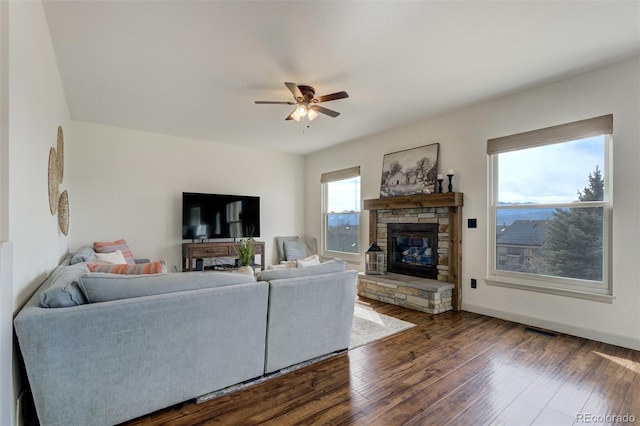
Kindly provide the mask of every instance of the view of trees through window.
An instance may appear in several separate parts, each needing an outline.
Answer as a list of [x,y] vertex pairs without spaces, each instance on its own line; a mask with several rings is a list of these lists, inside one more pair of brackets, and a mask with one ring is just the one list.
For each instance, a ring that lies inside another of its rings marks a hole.
[[[520,185],[521,193],[529,191],[536,194],[537,200],[499,201],[495,207],[496,221],[496,270],[600,282],[604,280],[603,274],[604,258],[604,236],[605,182],[600,164],[604,164],[604,137],[598,137],[564,144],[545,146],[517,152],[518,158],[511,153],[500,154],[499,161],[508,165],[499,169],[499,193],[508,198],[517,192],[506,170],[515,170],[514,163],[520,158],[527,158],[528,163],[521,162],[517,165],[525,171],[514,172],[514,179],[522,178]],[[545,159],[550,159],[550,151],[568,148],[573,151],[572,155],[562,155],[568,165],[564,167],[566,178],[556,183],[555,187],[544,181],[549,175]],[[576,189],[572,198],[564,191],[559,190],[571,174],[575,176],[577,168],[572,166],[580,163],[584,166],[580,168],[582,184],[578,186],[576,178],[571,181]],[[584,167],[586,162],[591,162],[591,171],[585,174]],[[542,155],[531,155],[535,151],[547,151]]]
[[[602,281],[603,251],[603,207],[577,207],[576,208],[534,209],[518,209],[519,214],[523,216],[539,216],[543,219],[509,219],[518,216],[513,214],[514,210],[497,210],[497,269],[501,270],[597,281]],[[600,171],[597,167],[589,177],[589,185],[578,194],[578,201],[603,201],[604,182]]]
[[[603,207],[591,207],[589,208],[556,209],[550,221],[546,241],[542,251],[547,275],[558,276],[597,281],[602,281],[603,251]],[[604,183],[599,169],[597,167],[593,173],[589,175],[589,186],[585,188],[579,196],[579,201],[603,201]]]

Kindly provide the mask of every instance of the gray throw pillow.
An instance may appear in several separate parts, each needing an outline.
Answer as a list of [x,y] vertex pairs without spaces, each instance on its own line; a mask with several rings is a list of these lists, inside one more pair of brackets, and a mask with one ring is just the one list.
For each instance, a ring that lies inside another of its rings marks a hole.
[[50,286],[40,293],[40,298],[41,306],[47,308],[59,308],[75,306],[85,304],[86,301],[77,283],[78,279],[89,272],[86,263],[79,263],[74,265],[69,265],[62,269],[58,276],[52,277],[52,282]]
[[294,241],[298,239],[300,237],[296,236],[285,236],[283,237],[275,237],[276,243],[276,247],[278,255],[278,260],[279,262],[284,261],[286,261],[286,258],[284,250],[284,242],[287,241]]
[[305,242],[301,239],[290,241],[284,241],[284,247],[285,257],[287,261],[302,259],[306,258],[308,256]]
[[88,246],[83,246],[75,252],[71,258],[70,263],[72,265],[79,263],[89,263],[93,262],[96,258],[95,252],[92,247]]

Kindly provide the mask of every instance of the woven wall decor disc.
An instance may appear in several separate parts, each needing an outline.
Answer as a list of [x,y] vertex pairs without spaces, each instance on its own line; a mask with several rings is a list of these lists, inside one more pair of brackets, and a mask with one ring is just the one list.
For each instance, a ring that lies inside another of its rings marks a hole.
[[49,155],[48,172],[48,185],[49,205],[51,214],[55,215],[57,211],[59,189],[58,176],[58,170],[57,163],[58,165],[56,149],[51,146]]
[[62,183],[63,179],[64,171],[64,143],[63,130],[61,126],[58,126],[57,139],[57,160],[58,166],[58,183]]
[[58,214],[59,228],[62,233],[66,236],[68,235],[69,227],[69,206],[68,193],[65,189],[60,195],[58,206]]

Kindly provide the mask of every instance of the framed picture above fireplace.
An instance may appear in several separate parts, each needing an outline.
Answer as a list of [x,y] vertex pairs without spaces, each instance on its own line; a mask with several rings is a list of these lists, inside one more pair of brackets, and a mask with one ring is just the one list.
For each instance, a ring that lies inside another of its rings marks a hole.
[[381,182],[380,198],[417,194],[428,194],[436,192],[437,172],[437,168],[439,147],[438,143],[428,145],[387,154],[384,155]]

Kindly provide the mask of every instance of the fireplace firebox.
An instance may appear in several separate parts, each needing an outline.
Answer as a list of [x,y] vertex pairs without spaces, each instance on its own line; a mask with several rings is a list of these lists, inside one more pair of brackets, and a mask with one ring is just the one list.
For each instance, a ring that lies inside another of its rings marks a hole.
[[405,224],[388,224],[387,233],[387,271],[402,274],[433,279],[437,279],[438,249],[438,225],[431,223],[409,223]]

